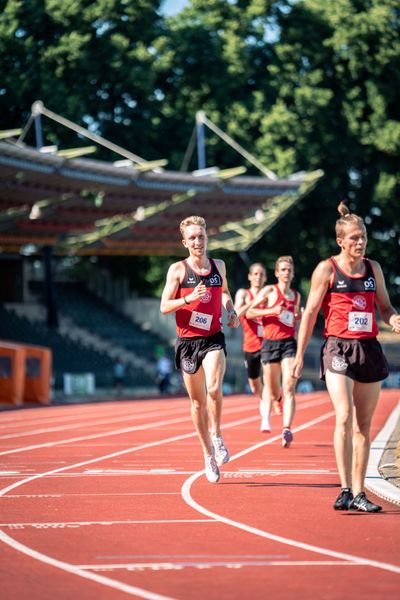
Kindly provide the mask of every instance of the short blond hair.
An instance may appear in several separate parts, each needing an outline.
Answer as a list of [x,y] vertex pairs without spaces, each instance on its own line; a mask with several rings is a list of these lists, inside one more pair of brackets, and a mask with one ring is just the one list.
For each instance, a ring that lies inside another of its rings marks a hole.
[[266,270],[263,264],[259,262],[255,262],[257,263],[252,263],[249,268],[249,274],[253,274],[252,273],[257,267],[263,269],[264,273],[266,273]]
[[206,229],[206,223],[205,219],[199,216],[190,216],[181,221],[180,226],[180,231],[182,235],[183,238],[184,236],[185,229],[189,226],[194,225],[200,226]]
[[288,255],[286,256],[282,256],[277,259],[275,265],[275,271],[278,270],[279,265],[283,262],[287,262],[291,264],[293,267],[294,269],[294,262],[292,256]]
[[355,214],[350,212],[344,201],[341,201],[337,208],[338,211],[341,216],[336,222],[335,229],[337,239],[338,238],[342,238],[344,235],[344,230],[346,226],[351,225],[356,225],[366,230],[364,222],[362,218]]

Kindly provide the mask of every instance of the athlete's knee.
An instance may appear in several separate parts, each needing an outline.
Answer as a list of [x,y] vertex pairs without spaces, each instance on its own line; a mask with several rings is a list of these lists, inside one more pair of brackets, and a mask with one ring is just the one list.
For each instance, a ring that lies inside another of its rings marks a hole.
[[360,420],[358,419],[356,423],[354,425],[354,435],[361,436],[365,438],[369,438],[371,425],[371,419]]
[[218,401],[221,399],[222,395],[222,390],[221,386],[219,382],[212,382],[208,387],[207,392],[208,390],[208,395],[210,400],[214,401]]

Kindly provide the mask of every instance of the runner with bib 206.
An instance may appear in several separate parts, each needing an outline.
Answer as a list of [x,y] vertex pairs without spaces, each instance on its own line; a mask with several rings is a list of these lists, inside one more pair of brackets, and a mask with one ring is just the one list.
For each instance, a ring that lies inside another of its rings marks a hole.
[[[169,268],[160,306],[162,314],[176,313],[177,340],[175,346],[175,366],[182,371],[184,382],[190,398],[192,419],[204,452],[205,473],[208,480],[216,484],[220,478],[219,467],[228,461],[230,457],[221,434],[222,386],[225,369],[226,348],[224,335],[222,331],[222,306],[227,310],[228,327],[238,327],[240,322],[234,309],[227,283],[225,265],[222,260],[207,258],[207,237],[205,220],[198,216],[192,216],[183,220],[180,225],[183,246],[189,251],[189,258],[172,264]],[[209,419],[211,426],[211,437],[209,430]]]

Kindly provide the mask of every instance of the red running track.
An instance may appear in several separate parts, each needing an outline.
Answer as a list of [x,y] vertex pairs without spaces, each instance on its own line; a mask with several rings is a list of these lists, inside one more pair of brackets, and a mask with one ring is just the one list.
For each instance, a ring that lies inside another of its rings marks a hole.
[[[398,597],[400,586],[398,507],[383,501],[384,511],[377,515],[333,511],[332,504],[338,493],[338,480],[332,444],[333,412],[326,392],[298,395],[294,442],[288,450],[280,447],[281,417],[272,417],[273,433],[266,435],[259,432],[259,417],[255,400],[250,396],[229,396],[224,401],[223,433],[233,459],[223,467],[219,485],[209,484],[204,477],[201,451],[191,423],[187,399],[131,401],[25,409],[0,413],[0,564],[2,596],[5,600],[90,599],[113,600],[130,596],[155,600],[242,600],[310,598],[330,599]],[[399,390],[384,390],[373,421],[374,437],[398,402]]]

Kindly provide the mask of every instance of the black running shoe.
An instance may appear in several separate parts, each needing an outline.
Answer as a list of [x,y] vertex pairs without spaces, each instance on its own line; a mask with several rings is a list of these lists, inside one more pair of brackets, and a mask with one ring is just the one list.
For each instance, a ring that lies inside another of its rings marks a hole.
[[361,492],[354,498],[349,507],[350,510],[354,510],[371,513],[375,513],[381,511],[382,507],[371,502],[366,496],[365,492]]
[[350,505],[353,501],[353,495],[350,488],[342,488],[342,490],[340,494],[337,498],[333,506],[334,510],[348,510]]

